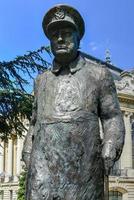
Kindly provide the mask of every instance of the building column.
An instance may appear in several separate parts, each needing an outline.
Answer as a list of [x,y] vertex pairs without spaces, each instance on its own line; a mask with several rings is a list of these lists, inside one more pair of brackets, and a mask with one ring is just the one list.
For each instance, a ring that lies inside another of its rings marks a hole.
[[130,116],[131,118],[131,113],[127,112],[124,112],[124,122],[126,131],[125,140],[124,146],[121,158],[121,164],[122,168],[132,168],[132,140],[131,127]]
[[17,156],[16,169],[16,175],[19,176],[21,171],[22,166],[21,165],[22,154],[23,144],[23,139],[18,137],[17,140]]
[[131,125],[132,139],[132,167],[134,170],[134,112],[133,115],[131,117]]
[[3,166],[4,168],[4,142],[0,141],[0,174],[4,171]]
[[7,172],[8,176],[12,176],[12,174],[13,168],[12,170],[13,164],[13,154],[12,156],[13,152],[13,143],[12,139],[9,139],[8,144],[8,158],[7,163],[8,161]]

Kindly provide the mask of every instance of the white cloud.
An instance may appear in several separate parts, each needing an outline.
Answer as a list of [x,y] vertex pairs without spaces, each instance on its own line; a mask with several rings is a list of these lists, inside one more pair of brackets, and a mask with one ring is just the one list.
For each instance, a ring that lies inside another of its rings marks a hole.
[[98,48],[97,44],[96,43],[92,41],[92,42],[89,43],[90,48],[92,51],[96,51]]

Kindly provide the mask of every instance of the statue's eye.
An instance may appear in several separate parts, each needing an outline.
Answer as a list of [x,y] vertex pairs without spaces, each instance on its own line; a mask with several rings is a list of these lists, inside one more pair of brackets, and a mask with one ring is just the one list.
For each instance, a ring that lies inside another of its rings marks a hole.
[[54,39],[58,37],[58,33],[55,31],[51,33],[51,38]]
[[68,31],[67,32],[66,30],[65,35],[69,37],[70,35],[71,37],[72,33]]

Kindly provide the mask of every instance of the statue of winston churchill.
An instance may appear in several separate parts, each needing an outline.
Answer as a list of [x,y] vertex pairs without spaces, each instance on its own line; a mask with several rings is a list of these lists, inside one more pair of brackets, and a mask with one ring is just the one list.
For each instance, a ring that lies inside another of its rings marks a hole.
[[[87,55],[78,50],[80,41],[84,34],[85,27],[83,19],[77,10],[69,6],[60,4],[49,10],[44,17],[43,22],[43,28],[45,35],[50,39],[51,48],[54,58],[51,70],[46,71],[37,77],[35,84],[35,98],[33,108],[33,112],[29,131],[26,137],[23,150],[23,159],[28,170],[26,189],[26,200],[104,200],[104,174],[114,165],[115,161],[119,159],[122,149],[124,141],[124,133],[125,133],[123,120],[117,97],[116,90],[112,76],[106,66],[93,60]],[[104,135],[103,139],[100,139],[99,118],[102,124]]]

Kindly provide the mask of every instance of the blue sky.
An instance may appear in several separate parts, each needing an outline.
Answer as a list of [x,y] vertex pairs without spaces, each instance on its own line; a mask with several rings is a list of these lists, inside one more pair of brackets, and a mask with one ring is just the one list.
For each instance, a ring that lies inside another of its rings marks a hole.
[[10,60],[14,59],[18,55],[22,55],[27,52],[25,51],[38,49],[41,46],[45,45],[49,45],[49,41],[47,39],[44,35],[41,25],[42,23],[42,19],[45,13],[49,9],[58,3],[65,3],[71,5],[79,10],[85,21],[86,27],[86,31],[83,39],[81,42],[81,50],[85,52],[103,60],[105,59],[105,52],[108,47],[111,53],[111,59],[113,64],[125,70],[129,70],[134,69],[134,0],[68,0],[64,1],[54,0],[1,0],[0,3],[0,61],[6,60]]

